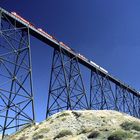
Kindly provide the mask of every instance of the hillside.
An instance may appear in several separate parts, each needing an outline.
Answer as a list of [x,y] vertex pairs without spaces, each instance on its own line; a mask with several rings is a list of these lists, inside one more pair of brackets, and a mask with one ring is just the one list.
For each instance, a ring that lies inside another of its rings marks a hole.
[[28,127],[14,135],[7,139],[12,140],[140,140],[140,120],[125,114],[114,111],[110,111],[104,110],[102,111],[98,110],[100,111],[66,111],[59,113],[55,114],[39,124]]

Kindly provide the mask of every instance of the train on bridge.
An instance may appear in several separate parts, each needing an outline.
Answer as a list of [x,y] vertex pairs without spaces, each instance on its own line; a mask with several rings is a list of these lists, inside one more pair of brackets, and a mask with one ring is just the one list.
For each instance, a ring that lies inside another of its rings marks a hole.
[[[58,43],[59,43],[60,46],[63,47],[68,50],[75,53],[76,52],[74,50],[64,43],[60,41],[59,41],[53,36],[48,33],[42,29],[40,28],[36,28],[34,24],[28,21],[15,12],[11,12],[11,14],[20,20],[21,20],[26,24],[27,24],[32,27],[36,29],[43,35],[51,39],[52,39]],[[89,62],[90,64],[96,67],[96,68],[101,70],[102,72],[107,73],[108,73],[108,71],[102,67],[98,65],[94,62],[88,59],[83,55],[79,53],[76,53],[78,55],[76,56],[84,60],[85,61]]]

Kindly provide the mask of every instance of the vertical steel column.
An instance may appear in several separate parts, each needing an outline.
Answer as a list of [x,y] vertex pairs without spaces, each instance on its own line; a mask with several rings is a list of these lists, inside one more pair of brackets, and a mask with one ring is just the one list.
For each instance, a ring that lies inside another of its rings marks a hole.
[[100,74],[98,70],[94,71],[96,72],[91,71],[90,88],[90,97],[89,104],[91,109],[97,109],[103,110],[101,109],[113,110],[117,110],[117,111],[126,113],[135,117],[140,117],[140,100],[139,96],[135,95],[132,93],[126,88],[125,88],[121,85],[110,82],[110,81],[107,76],[104,76]]
[[116,93],[117,103],[118,111],[123,112],[124,112],[135,117],[139,117],[138,118],[140,117],[139,110],[139,102],[140,98],[139,97],[135,95],[130,92],[128,92],[128,90],[123,88],[121,85],[116,85]]
[[50,115],[63,110],[69,110],[84,109],[88,109],[88,105],[87,98],[85,92],[84,84],[83,83],[77,58],[69,56],[65,51],[61,49],[61,47],[60,46],[59,50],[54,50],[52,66],[50,82],[48,97],[47,108],[46,118]]
[[115,98],[111,83],[106,75],[106,77],[104,77],[100,74],[98,70],[94,71],[96,72],[91,71],[90,88],[90,99],[89,101],[90,109],[102,110],[105,109],[112,110],[117,108],[116,104],[115,103]]
[[25,27],[21,27],[16,21],[12,22],[10,20],[1,10],[0,19],[0,71],[0,133],[2,133],[2,140],[7,132],[7,134],[8,134],[17,130],[21,127],[33,123],[35,119],[34,112],[33,98],[32,81],[32,70],[31,63],[30,42],[30,37],[29,28],[24,26]]
[[138,118],[140,118],[140,98],[138,98],[137,103],[137,107],[138,109],[137,108],[138,112]]

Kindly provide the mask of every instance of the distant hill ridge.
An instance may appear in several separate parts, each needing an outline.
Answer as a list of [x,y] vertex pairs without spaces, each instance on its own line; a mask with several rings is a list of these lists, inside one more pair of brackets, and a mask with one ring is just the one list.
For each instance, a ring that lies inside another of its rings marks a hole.
[[64,111],[53,115],[46,120],[37,125],[33,125],[28,127],[17,133],[6,139],[11,140],[140,140],[140,120],[130,116],[126,114],[115,111],[107,110],[87,110],[83,111],[79,110],[81,111]]

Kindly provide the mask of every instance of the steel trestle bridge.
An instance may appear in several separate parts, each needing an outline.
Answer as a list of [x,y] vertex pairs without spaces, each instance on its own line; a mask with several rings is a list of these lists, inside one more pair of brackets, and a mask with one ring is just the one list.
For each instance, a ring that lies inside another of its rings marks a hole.
[[[77,53],[69,47],[63,43],[58,41],[53,37],[41,29],[37,28],[14,12],[10,13],[0,7],[0,132],[2,135],[2,140],[6,134],[12,130],[16,130],[27,125],[35,122],[34,104],[34,100],[32,82],[32,72],[30,42],[30,34],[50,46],[54,48],[51,71],[50,82],[48,94],[47,108],[46,113],[46,118],[51,115],[57,112],[64,110],[92,109],[99,110],[115,110],[126,113],[135,117],[140,118],[140,93],[131,87],[110,75],[107,71],[92,61],[89,60],[82,55]],[[86,93],[79,64],[81,64],[89,69],[91,73],[90,78],[90,93]]]

